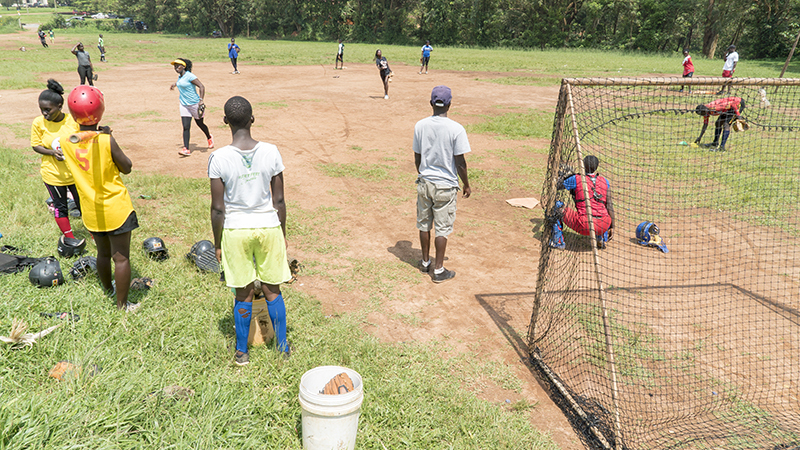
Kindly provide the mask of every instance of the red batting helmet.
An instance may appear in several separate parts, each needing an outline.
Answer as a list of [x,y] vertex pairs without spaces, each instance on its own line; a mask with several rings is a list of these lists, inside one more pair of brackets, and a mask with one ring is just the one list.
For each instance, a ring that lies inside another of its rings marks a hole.
[[69,96],[67,101],[70,112],[77,123],[81,125],[96,125],[101,119],[104,112],[104,98],[102,92],[93,86],[81,85],[73,89]]

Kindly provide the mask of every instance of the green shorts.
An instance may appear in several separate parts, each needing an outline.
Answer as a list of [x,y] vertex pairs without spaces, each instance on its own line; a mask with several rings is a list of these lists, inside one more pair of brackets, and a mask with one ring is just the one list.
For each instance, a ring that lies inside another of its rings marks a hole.
[[228,287],[243,288],[256,280],[266,284],[277,285],[288,281],[292,278],[287,259],[285,242],[281,226],[270,228],[242,229],[224,229],[222,237],[222,265]]

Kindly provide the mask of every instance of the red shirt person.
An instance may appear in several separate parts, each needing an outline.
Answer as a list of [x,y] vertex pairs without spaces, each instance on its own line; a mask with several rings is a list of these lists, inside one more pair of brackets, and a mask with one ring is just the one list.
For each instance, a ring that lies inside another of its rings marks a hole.
[[[727,97],[703,104],[697,106],[695,112],[703,117],[704,123],[700,135],[694,142],[699,144],[707,128],[710,116],[719,116],[715,123],[715,136],[713,142],[704,146],[709,147],[713,147],[715,151],[725,151],[725,146],[730,133],[731,123],[735,120],[741,119],[741,113],[745,108],[745,101],[739,97]],[[722,136],[722,140],[720,144],[720,133]]]

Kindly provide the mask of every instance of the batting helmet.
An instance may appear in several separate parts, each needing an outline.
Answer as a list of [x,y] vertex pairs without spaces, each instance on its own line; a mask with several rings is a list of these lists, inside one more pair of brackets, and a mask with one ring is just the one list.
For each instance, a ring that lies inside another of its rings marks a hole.
[[164,260],[170,257],[169,256],[168,251],[162,239],[158,237],[151,237],[146,239],[143,243],[143,249],[151,259],[158,260]]
[[57,249],[58,253],[63,257],[70,258],[84,253],[85,249],[86,243],[85,239],[81,239],[69,238],[62,235],[59,239]]
[[60,264],[56,259],[48,257],[36,263],[32,268],[29,274],[29,280],[34,286],[41,287],[50,287],[59,285],[64,283],[64,280]]
[[663,252],[667,254],[668,250],[664,242],[659,235],[660,231],[659,227],[653,222],[646,221],[638,224],[636,231],[636,235],[640,245],[658,247]]
[[104,112],[104,98],[102,92],[93,86],[81,85],[73,89],[69,96],[67,101],[70,112],[76,122],[81,125],[95,125],[101,120]]
[[69,272],[73,279],[76,280],[80,279],[92,273],[96,273],[97,269],[97,265],[96,258],[91,256],[86,256],[78,259],[73,265]]
[[197,265],[202,270],[216,273],[220,272],[219,263],[216,257],[216,250],[214,244],[208,240],[201,240],[194,244],[191,248],[189,253],[187,253],[186,257]]

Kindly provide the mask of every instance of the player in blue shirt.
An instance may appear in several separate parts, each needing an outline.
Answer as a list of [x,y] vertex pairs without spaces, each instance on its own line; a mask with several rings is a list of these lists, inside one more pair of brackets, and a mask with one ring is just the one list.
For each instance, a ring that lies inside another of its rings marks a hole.
[[240,74],[237,67],[237,63],[238,53],[241,51],[239,46],[235,42],[235,38],[231,38],[231,42],[228,45],[229,57],[233,66],[234,70],[231,74]]
[[421,65],[420,69],[419,74],[423,74],[423,67],[426,75],[428,72],[428,65],[430,57],[430,54],[433,49],[430,45],[430,41],[426,39],[426,43],[421,50],[422,54],[420,59]]

